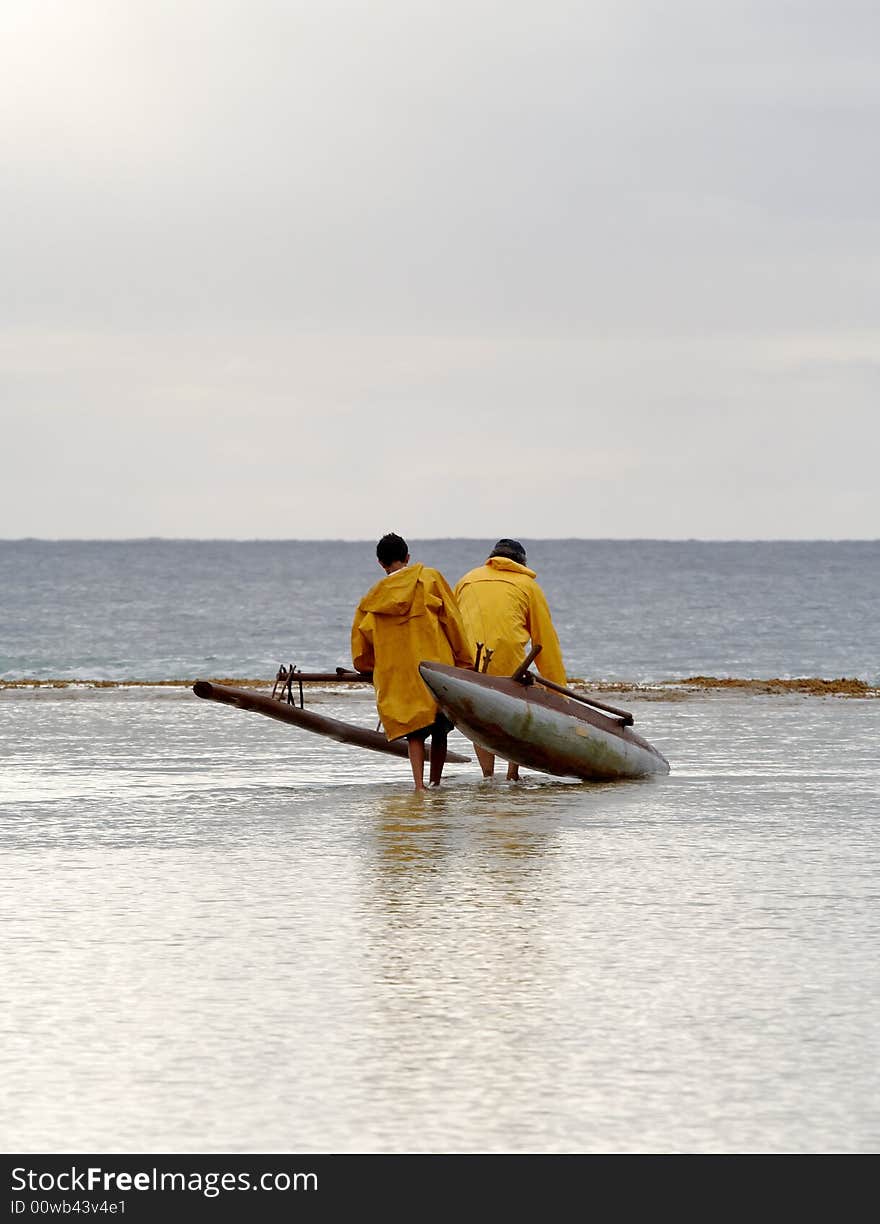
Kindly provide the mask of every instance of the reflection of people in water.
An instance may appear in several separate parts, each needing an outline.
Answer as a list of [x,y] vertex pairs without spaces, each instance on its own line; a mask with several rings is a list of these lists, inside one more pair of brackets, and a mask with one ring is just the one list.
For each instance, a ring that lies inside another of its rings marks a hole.
[[455,861],[466,862],[470,872],[476,855],[482,869],[488,869],[490,882],[497,870],[501,872],[504,883],[517,891],[516,881],[541,863],[545,852],[555,845],[555,829],[544,824],[523,823],[532,811],[533,798],[524,792],[468,791],[467,799],[453,791],[432,792],[424,799],[414,793],[388,795],[377,802],[374,825],[379,872],[395,877],[406,877],[409,887],[413,876],[436,871],[441,864],[446,872]]
[[418,792],[385,796],[378,802],[374,827],[379,852],[378,859],[379,865],[383,870],[397,873],[426,868],[430,870],[447,854],[447,822],[445,814],[445,793],[432,792],[428,806]]

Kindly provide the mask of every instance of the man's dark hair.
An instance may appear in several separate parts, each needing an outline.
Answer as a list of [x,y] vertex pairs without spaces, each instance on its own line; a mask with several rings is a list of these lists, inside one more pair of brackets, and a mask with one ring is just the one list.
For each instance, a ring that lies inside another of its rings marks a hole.
[[506,538],[501,538],[495,545],[489,557],[503,557],[514,561],[524,566],[526,565],[526,552],[522,544],[518,541]]
[[388,533],[379,540],[376,547],[376,553],[378,561],[384,568],[398,561],[405,562],[409,553],[408,545],[402,537],[394,533]]

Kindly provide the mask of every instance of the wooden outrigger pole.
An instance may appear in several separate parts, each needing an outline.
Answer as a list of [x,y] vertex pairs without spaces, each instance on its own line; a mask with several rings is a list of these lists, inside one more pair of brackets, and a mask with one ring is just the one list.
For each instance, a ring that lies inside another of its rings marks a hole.
[[[390,741],[380,732],[315,713],[285,700],[248,690],[220,684],[200,679],[193,686],[193,691],[198,697],[259,714],[309,730],[340,742],[404,758],[408,757],[408,747],[404,740]],[[472,759],[448,750],[446,759],[450,762],[464,763]],[[324,675],[324,673],[294,673],[293,679],[304,679]],[[368,675],[354,672],[350,675],[359,679],[369,679]],[[330,679],[349,679],[349,675],[339,676],[328,672]],[[426,759],[430,759],[430,748],[426,745]]]

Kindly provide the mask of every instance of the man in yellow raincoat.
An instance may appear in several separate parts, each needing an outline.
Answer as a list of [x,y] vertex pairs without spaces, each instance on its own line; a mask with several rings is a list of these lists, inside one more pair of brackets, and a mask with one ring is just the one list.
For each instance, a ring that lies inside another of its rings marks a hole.
[[378,710],[387,739],[394,740],[405,736],[416,791],[424,789],[425,739],[431,737],[430,784],[439,785],[446,758],[448,732],[454,725],[440,712],[417,667],[423,659],[473,668],[473,651],[451,588],[440,572],[419,563],[411,565],[407,542],[393,533],[383,536],[376,548],[377,558],[386,575],[360,601],[352,624],[351,642],[353,665],[357,671],[372,671]]
[[[527,567],[525,549],[518,541],[505,538],[498,541],[485,564],[465,574],[455,587],[455,594],[470,638],[492,654],[485,670],[490,674],[510,676],[525,659],[527,643],[542,647],[535,661],[538,671],[547,679],[563,686],[567,682],[558,636],[554,627],[546,597],[536,580],[536,573]],[[485,778],[494,776],[495,755],[476,745],[475,750]],[[508,780],[518,780],[518,765],[510,762],[507,771]]]

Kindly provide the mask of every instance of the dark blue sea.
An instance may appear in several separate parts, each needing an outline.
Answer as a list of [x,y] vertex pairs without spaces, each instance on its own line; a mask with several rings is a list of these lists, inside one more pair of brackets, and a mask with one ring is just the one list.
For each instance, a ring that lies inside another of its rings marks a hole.
[[[414,795],[407,763],[197,698],[188,686],[196,676],[272,680],[280,661],[316,671],[347,665],[351,614],[360,595],[380,576],[371,542],[49,542],[0,540],[0,1083],[0,1146],[6,1152],[768,1152],[876,1152],[880,1143],[880,701],[875,690],[818,696],[803,688],[675,686],[686,677],[880,679],[880,543],[523,541],[553,610],[569,674],[593,686],[637,685],[611,697],[672,764],[669,777],[594,785],[523,770],[520,784],[483,780],[469,744],[455,731],[449,745],[469,759],[447,767],[441,789]],[[413,557],[440,568],[451,583],[486,556],[491,540],[412,541]],[[309,686],[305,702],[318,712],[375,728],[372,689]]]

